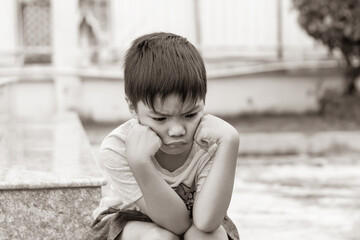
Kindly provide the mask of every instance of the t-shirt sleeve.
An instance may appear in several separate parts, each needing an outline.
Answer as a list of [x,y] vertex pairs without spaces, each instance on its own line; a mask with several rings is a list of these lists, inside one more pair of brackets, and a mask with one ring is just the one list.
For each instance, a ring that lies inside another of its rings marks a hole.
[[119,152],[107,147],[100,148],[99,160],[99,164],[103,171],[107,179],[110,188],[113,193],[117,194],[121,197],[122,201],[122,205],[127,205],[134,202],[138,200],[142,195],[141,191],[133,175],[127,162],[126,157],[125,151]]
[[201,157],[204,158],[200,161],[202,162],[197,172],[196,181],[196,193],[198,193],[200,192],[207,177],[208,176],[214,161],[213,156],[214,155],[216,151],[218,146],[217,144],[213,144],[208,150],[206,154],[203,156]]

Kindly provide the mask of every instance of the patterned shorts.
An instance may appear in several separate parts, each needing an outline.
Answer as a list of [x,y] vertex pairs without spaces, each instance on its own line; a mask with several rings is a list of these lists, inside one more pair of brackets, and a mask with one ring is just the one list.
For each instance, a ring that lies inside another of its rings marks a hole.
[[[119,210],[114,208],[110,208],[103,212],[97,217],[93,223],[86,239],[91,240],[115,240],[119,239],[120,234],[128,221],[136,221],[153,222],[150,218],[144,214],[138,211],[132,210]],[[239,235],[237,229],[235,225],[227,215],[226,215],[223,221],[222,225],[227,233],[229,240],[239,240]]]

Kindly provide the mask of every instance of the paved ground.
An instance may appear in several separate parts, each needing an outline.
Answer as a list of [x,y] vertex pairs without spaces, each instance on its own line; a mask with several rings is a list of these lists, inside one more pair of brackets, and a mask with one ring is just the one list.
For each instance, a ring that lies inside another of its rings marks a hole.
[[300,156],[244,157],[239,157],[234,192],[229,212],[239,229],[242,239],[260,240],[271,239],[301,240],[305,239],[326,240],[351,240],[360,239],[360,157],[356,154],[349,155],[314,157],[304,155]]
[[[303,154],[289,155],[256,155],[239,156],[233,197],[228,213],[238,227],[242,239],[257,240],[301,240],[307,239],[324,240],[360,240],[360,151],[347,152],[345,146],[339,151],[324,152],[316,155]],[[309,135],[310,132],[342,132],[349,133],[360,132],[359,122],[319,118],[315,116],[304,116],[272,117],[252,117],[228,120],[244,135],[249,137],[253,134],[266,133],[268,143],[268,137],[274,136],[270,143],[276,145],[279,132]],[[96,152],[99,142],[114,126],[112,125],[101,126],[89,124],[84,127]],[[356,142],[360,136],[355,138]]]

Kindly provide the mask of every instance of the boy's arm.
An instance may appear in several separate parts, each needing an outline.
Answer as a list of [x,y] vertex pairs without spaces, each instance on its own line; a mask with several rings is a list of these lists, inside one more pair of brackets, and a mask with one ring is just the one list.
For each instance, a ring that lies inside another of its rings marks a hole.
[[206,179],[200,192],[196,197],[193,210],[193,220],[196,227],[205,232],[211,232],[215,230],[221,225],[231,200],[235,175],[236,164],[239,145],[239,137],[237,132],[231,125],[220,119],[211,115],[205,115],[200,123],[195,136],[195,140],[201,145],[205,142],[215,142],[219,145],[213,157],[214,159],[210,172]]
[[162,227],[176,234],[182,234],[190,227],[191,223],[187,209],[183,201],[178,195],[165,181],[158,173],[151,159],[162,145],[161,140],[149,127],[138,125],[133,128],[126,141],[127,155],[127,159],[131,170],[141,190],[143,197],[135,203],[156,223]]

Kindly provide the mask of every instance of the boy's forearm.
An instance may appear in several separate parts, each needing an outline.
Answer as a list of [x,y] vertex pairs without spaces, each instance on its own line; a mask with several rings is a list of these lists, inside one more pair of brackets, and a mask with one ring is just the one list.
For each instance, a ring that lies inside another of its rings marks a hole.
[[211,232],[218,228],[221,224],[225,215],[231,200],[235,175],[236,163],[239,144],[239,137],[236,135],[221,143],[220,144],[214,156],[214,162],[200,193],[196,198],[193,211],[194,224],[200,229],[207,232]]
[[187,209],[183,201],[173,189],[159,175],[150,159],[140,162],[135,161],[130,167],[137,182],[142,192],[146,205],[146,210],[149,217],[156,223],[162,227],[176,234],[182,234],[190,227],[191,223]]

